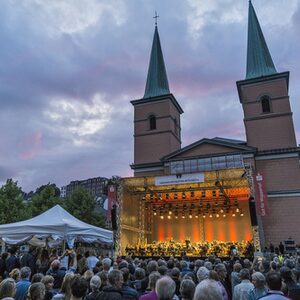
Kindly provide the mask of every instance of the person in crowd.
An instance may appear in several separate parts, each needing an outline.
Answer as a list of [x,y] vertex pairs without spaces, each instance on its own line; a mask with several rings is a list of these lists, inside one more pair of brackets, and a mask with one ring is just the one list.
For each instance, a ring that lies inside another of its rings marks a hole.
[[81,249],[80,248],[77,252],[77,258],[78,270],[79,274],[83,275],[85,271],[88,270],[87,257],[85,257],[84,253],[83,255],[83,250]]
[[11,278],[6,278],[8,279],[4,279],[0,284],[0,299],[3,300],[14,300],[14,298],[16,291],[16,285],[15,281]]
[[60,268],[60,262],[58,259],[54,259],[56,260],[53,260],[48,271],[46,273],[47,275],[51,275],[54,279],[54,284],[53,288],[58,291],[61,287],[66,271],[62,268]]
[[31,284],[30,280],[29,280],[31,275],[31,271],[29,267],[22,267],[20,271],[21,275],[21,279],[16,284],[16,291],[15,300],[26,300],[28,289]]
[[215,280],[209,279],[205,279],[200,282],[197,286],[195,290],[194,299],[192,300],[222,300],[224,299],[222,293],[222,291],[219,285]]
[[249,292],[254,289],[254,285],[250,282],[250,271],[247,269],[243,269],[239,272],[241,283],[237,284],[234,288],[233,296],[233,300],[248,300],[248,292]]
[[47,275],[45,276],[44,276],[41,282],[45,285],[45,295],[44,300],[51,300],[56,293],[53,289],[54,283],[54,278],[52,276],[48,275]]
[[104,287],[108,285],[108,273],[104,271],[102,271],[97,274],[100,278],[101,279],[101,283],[100,290],[103,290]]
[[205,279],[208,279],[209,277],[209,271],[206,267],[202,266],[197,270],[197,278],[198,282],[200,282]]
[[158,300],[157,295],[155,291],[156,283],[161,277],[160,273],[156,271],[153,271],[149,276],[149,286],[145,294],[141,295],[139,299],[140,300]]
[[89,253],[88,257],[87,258],[87,262],[88,268],[89,270],[93,270],[93,269],[96,265],[99,260],[96,256],[95,253],[95,251],[94,250],[90,250]]
[[279,300],[290,299],[286,297],[285,297],[283,292],[281,291],[282,285],[280,274],[276,272],[271,272],[267,274],[266,279],[267,285],[269,289],[269,290],[266,295],[260,298],[262,300]]
[[239,273],[241,271],[242,267],[243,266],[239,263],[235,263],[233,266],[233,271],[230,276],[231,278],[231,285],[232,291],[234,291],[234,287],[240,283],[241,281]]
[[44,274],[42,273],[37,273],[33,275],[31,279],[31,283],[40,282],[42,282],[43,277],[44,279]]
[[39,282],[35,283],[33,283],[30,287],[28,291],[28,296],[29,300],[43,300],[45,295],[45,287],[43,283]]
[[1,254],[0,259],[0,280],[5,278],[6,276],[7,271],[6,266],[6,260],[9,254],[10,253],[5,252]]
[[43,249],[40,250],[37,257],[36,264],[38,272],[43,273],[45,275],[47,271],[49,268],[49,255],[48,250],[43,248]]
[[260,272],[266,277],[269,272],[271,271],[270,262],[269,260],[265,259],[263,259],[260,264],[259,269]]
[[293,274],[292,271],[288,267],[284,266],[280,268],[280,273],[283,283],[282,291],[283,291],[285,295],[293,299],[300,299],[300,285],[295,282],[293,278]]
[[75,275],[71,280],[70,286],[71,288],[71,300],[83,300],[86,295],[88,288],[88,284],[84,278],[83,278],[79,275]]
[[196,285],[193,280],[187,279],[183,279],[180,286],[180,292],[181,300],[193,300],[194,295],[195,291]]
[[69,273],[64,276],[64,277],[60,292],[58,294],[54,295],[53,300],[70,300],[71,296],[71,281],[74,277],[75,276],[74,273]]
[[176,286],[174,281],[168,276],[164,276],[157,280],[155,289],[158,300],[172,300],[175,294]]
[[123,274],[123,283],[121,291],[123,299],[133,300],[137,300],[138,298],[138,294],[136,290],[130,287],[129,280],[130,273],[128,268],[121,268],[120,270]]
[[278,246],[280,254],[283,255],[284,255],[285,249],[285,248],[282,242],[280,242],[279,246]]
[[121,271],[117,270],[113,270],[108,273],[108,279],[109,285],[103,288],[102,293],[101,291],[97,297],[97,300],[120,300],[122,299],[122,295],[121,291],[123,283],[123,275]]
[[226,280],[227,275],[227,271],[226,266],[222,263],[218,263],[215,267],[215,272],[217,273],[218,277],[218,283],[220,286],[221,287],[224,299],[225,300],[231,299],[231,292],[228,287],[225,280]]
[[30,246],[29,249],[29,251],[22,256],[20,260],[20,266],[21,268],[26,266],[30,268],[31,270],[31,274],[34,274],[36,271],[36,261],[35,252],[36,252],[34,247],[32,246]]
[[107,257],[102,260],[103,271],[107,272],[107,274],[110,270],[112,264],[112,260],[109,258]]
[[142,268],[139,267],[135,269],[133,285],[134,287],[137,291],[139,296],[143,293],[144,293],[147,287],[144,288],[142,284],[144,281],[145,283],[145,270]]
[[254,288],[250,291],[248,293],[248,299],[251,300],[256,300],[262,297],[267,294],[268,290],[265,285],[266,285],[266,282],[265,277],[262,273],[258,272],[254,272],[251,277]]
[[17,250],[16,248],[12,248],[10,251],[10,255],[6,258],[5,265],[6,263],[6,269],[9,274],[14,268],[20,268],[20,263],[19,259],[16,255]]
[[14,282],[18,282],[20,280],[21,276],[20,269],[18,268],[13,269],[9,274],[9,278],[10,277],[16,281]]
[[96,275],[95,275],[91,278],[90,283],[90,288],[91,292],[85,297],[85,300],[96,300],[97,297],[100,291],[101,281],[100,277]]
[[[90,285],[90,281],[91,279],[94,275],[93,271],[89,270],[88,270],[83,274],[83,278],[87,281],[88,285],[89,288]],[[88,289],[88,293],[89,292],[92,290]]]

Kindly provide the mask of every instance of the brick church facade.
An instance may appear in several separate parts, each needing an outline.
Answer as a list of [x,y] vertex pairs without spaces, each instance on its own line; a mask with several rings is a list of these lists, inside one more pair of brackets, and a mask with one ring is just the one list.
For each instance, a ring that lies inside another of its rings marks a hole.
[[267,245],[271,242],[275,244],[292,237],[296,242],[300,243],[300,217],[300,174],[299,157],[300,149],[297,145],[289,96],[289,72],[278,72],[273,62],[253,7],[250,0],[249,7],[247,64],[246,79],[237,81],[238,96],[244,112],[244,123],[246,135],[246,141],[242,141],[225,138],[204,138],[182,148],[181,143],[181,125],[180,118],[183,111],[175,96],[170,92],[157,26],[155,30],[144,98],[131,101],[134,108],[134,162],[131,166],[136,177],[151,176],[156,176],[191,173],[199,171],[199,162],[216,161],[221,157],[233,157],[237,155],[242,156],[244,163],[256,173],[262,174],[264,178],[268,204],[268,210],[266,216],[258,216],[262,243]]

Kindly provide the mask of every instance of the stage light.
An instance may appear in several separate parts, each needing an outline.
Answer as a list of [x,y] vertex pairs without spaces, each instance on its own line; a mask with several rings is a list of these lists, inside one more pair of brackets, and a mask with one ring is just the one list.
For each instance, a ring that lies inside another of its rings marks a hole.
[[198,215],[196,213],[195,218],[198,218]]
[[205,218],[206,218],[206,215],[204,213],[202,217]]
[[208,216],[211,218],[214,216],[211,214]]
[[236,208],[236,212],[239,212],[240,211],[238,207]]
[[182,214],[182,218],[185,219],[185,214]]
[[224,210],[222,209],[219,211],[222,213],[224,213]]
[[168,213],[170,215],[172,215],[172,211],[170,209]]
[[235,217],[236,216],[234,212],[232,213],[232,217]]
[[223,214],[223,218],[227,217],[226,216],[226,214]]
[[175,219],[178,219],[178,215],[175,215]]
[[169,219],[171,219],[171,216],[169,215],[166,217]]
[[189,214],[189,218],[192,218],[192,211],[190,211]]
[[242,211],[240,215],[242,218],[244,215],[244,213]]
[[154,210],[153,215],[156,216],[157,214],[156,210],[155,212]]
[[219,218],[219,214],[216,214],[216,217]]
[[162,219],[164,219],[164,216],[162,215],[159,217]]
[[145,195],[144,197],[143,195],[142,200],[145,201],[146,199]]

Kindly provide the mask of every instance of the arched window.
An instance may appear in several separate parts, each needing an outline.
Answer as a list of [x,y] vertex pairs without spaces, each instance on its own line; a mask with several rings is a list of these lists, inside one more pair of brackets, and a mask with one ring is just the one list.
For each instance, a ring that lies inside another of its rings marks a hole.
[[271,112],[270,105],[270,99],[267,97],[263,97],[261,100],[262,111],[263,113],[267,113]]
[[156,129],[156,117],[154,115],[150,115],[149,118],[149,124],[150,130],[152,130]]

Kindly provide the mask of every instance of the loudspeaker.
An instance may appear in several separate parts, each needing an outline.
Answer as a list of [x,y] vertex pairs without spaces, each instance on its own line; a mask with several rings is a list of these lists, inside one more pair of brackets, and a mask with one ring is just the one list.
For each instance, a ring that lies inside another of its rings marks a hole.
[[255,203],[254,199],[249,199],[249,209],[251,221],[251,225],[253,226],[257,226],[258,225],[256,212]]
[[112,228],[113,230],[117,230],[118,229],[117,226],[117,209],[116,205],[113,205],[112,209],[111,210],[111,216]]

